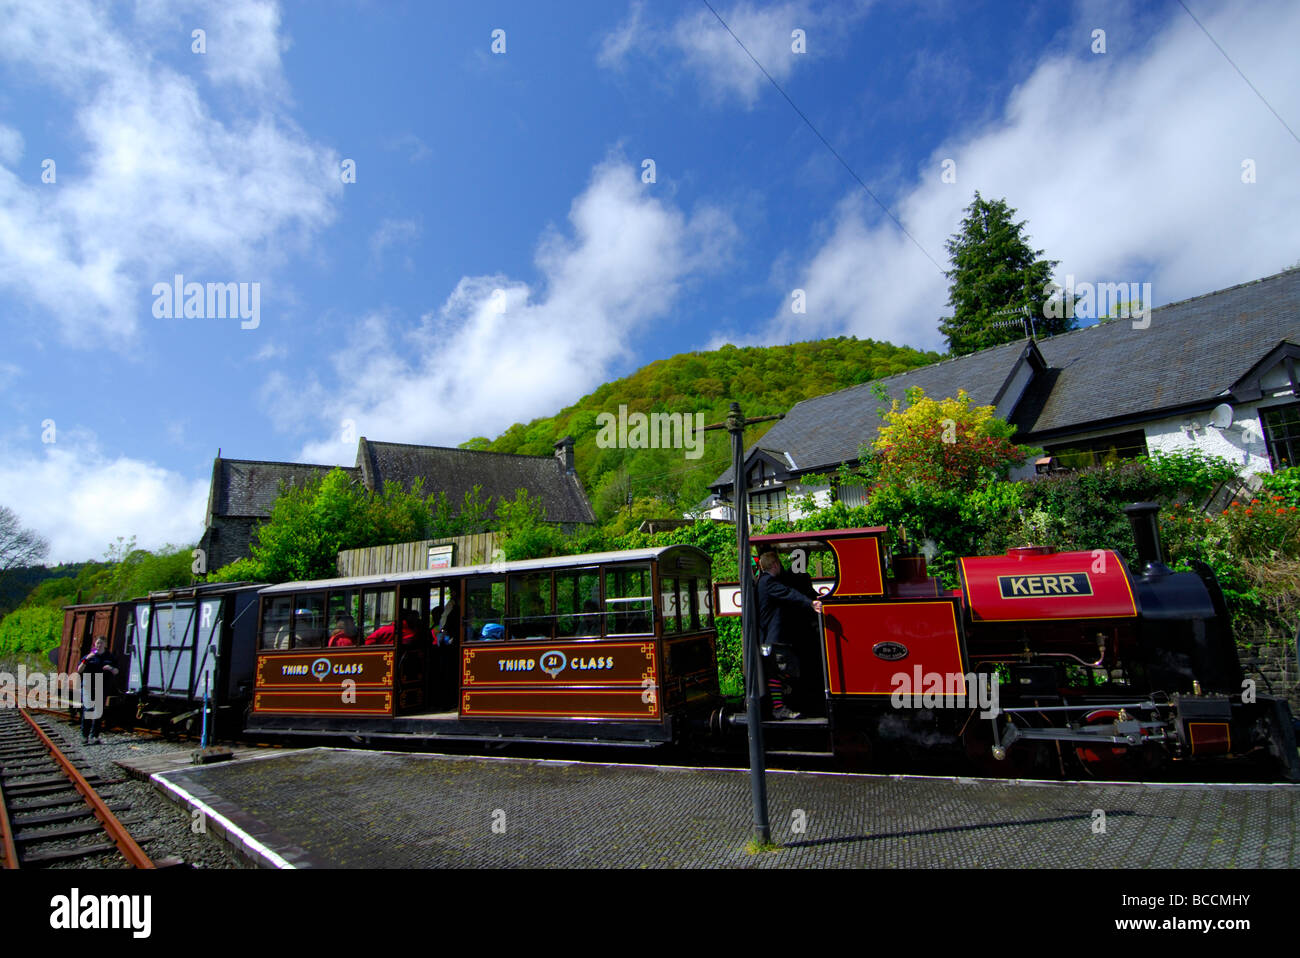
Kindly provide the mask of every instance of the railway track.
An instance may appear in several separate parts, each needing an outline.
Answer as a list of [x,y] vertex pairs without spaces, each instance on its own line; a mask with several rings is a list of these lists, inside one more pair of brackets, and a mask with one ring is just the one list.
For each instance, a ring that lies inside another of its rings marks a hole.
[[[130,806],[103,799],[95,789],[117,783],[94,774],[84,775],[27,709],[0,709],[0,850],[4,868],[47,867],[93,856],[117,855],[136,868],[156,867],[129,832],[118,814],[130,812]],[[96,863],[107,868],[111,862]]]

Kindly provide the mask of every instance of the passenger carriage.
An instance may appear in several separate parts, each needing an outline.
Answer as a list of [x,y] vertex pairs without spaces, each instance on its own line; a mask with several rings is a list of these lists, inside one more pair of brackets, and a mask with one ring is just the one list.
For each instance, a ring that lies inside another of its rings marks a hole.
[[[703,720],[720,705],[709,559],[700,549],[682,545],[434,570],[282,584],[261,589],[254,691],[248,723],[249,733],[342,735],[352,738],[469,739],[496,738],[651,745],[675,740],[693,715]],[[345,616],[355,624],[355,638],[347,632]]]

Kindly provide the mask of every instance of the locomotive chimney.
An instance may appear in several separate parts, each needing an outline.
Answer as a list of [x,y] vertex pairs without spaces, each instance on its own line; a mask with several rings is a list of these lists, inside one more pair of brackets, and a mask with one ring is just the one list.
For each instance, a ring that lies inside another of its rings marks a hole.
[[1138,566],[1141,574],[1148,577],[1170,575],[1172,570],[1164,563],[1158,524],[1159,504],[1150,502],[1142,502],[1125,506],[1123,510],[1127,515],[1131,524],[1138,555]]

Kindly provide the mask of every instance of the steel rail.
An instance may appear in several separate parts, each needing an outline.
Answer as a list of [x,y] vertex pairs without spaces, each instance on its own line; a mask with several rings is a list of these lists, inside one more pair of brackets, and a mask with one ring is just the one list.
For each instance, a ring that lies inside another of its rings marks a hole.
[[94,815],[100,822],[108,836],[131,865],[143,869],[154,869],[155,865],[80,772],[36,723],[26,710],[20,707],[19,714],[35,732],[41,741],[85,800]]
[[0,787],[0,838],[0,852],[3,856],[3,868],[8,870],[19,869],[19,859],[16,846],[13,840],[13,828],[8,810],[4,800],[3,788]]

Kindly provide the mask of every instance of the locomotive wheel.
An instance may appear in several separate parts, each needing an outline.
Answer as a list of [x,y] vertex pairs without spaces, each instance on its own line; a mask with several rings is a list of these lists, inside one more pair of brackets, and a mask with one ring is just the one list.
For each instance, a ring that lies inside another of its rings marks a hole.
[[[1149,746],[1128,747],[1105,744],[1074,744],[1073,750],[1074,755],[1084,774],[1091,778],[1103,780],[1125,780],[1144,777],[1158,763],[1159,755]],[[1114,723],[1120,714],[1115,709],[1098,709],[1085,716],[1084,723],[1090,725],[1108,725]]]

